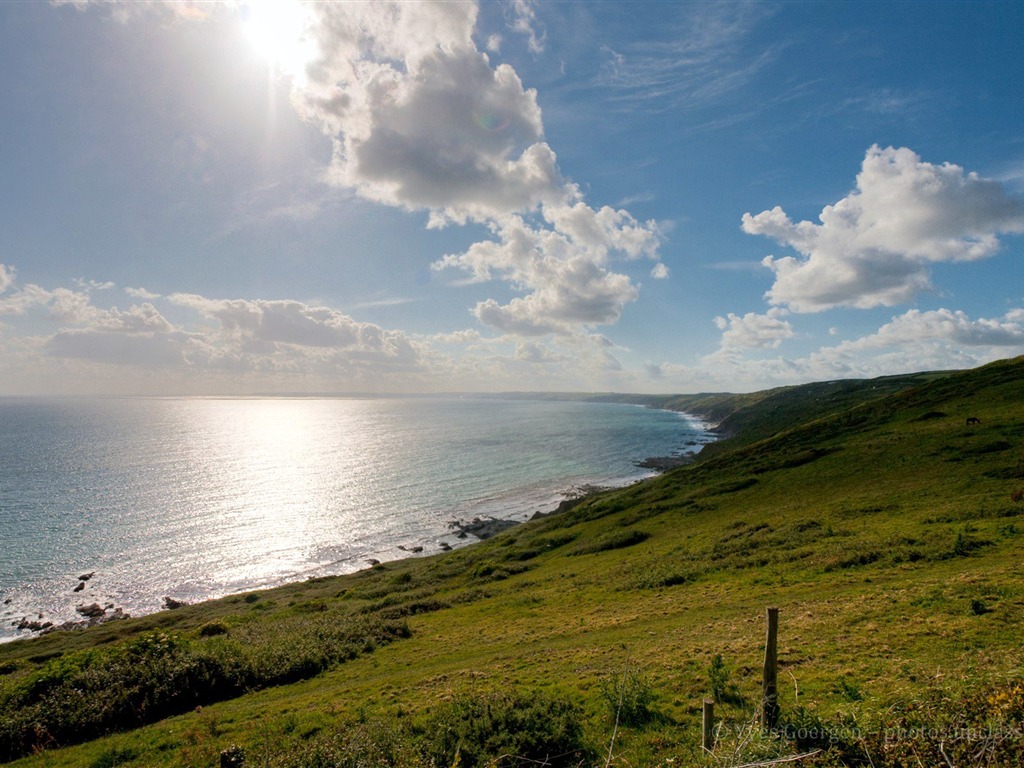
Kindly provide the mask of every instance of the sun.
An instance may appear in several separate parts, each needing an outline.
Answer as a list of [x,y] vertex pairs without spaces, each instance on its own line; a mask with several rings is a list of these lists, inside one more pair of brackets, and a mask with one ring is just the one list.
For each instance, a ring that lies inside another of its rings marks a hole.
[[311,16],[308,4],[295,0],[248,0],[242,6],[243,29],[254,48],[282,73],[298,79],[304,78],[306,66],[313,58],[317,48],[310,34]]

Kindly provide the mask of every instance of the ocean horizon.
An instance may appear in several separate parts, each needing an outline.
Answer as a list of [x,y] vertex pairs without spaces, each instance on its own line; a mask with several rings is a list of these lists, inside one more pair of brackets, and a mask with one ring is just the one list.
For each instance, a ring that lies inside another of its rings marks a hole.
[[476,540],[458,526],[480,517],[520,523],[590,486],[622,486],[654,474],[637,465],[646,458],[692,454],[714,438],[702,422],[685,414],[626,404],[486,396],[293,396],[285,397],[0,399],[0,538],[5,542],[0,570],[0,642],[30,634],[16,627],[23,619],[56,625],[83,619],[77,608],[93,604],[137,616],[163,609],[165,597],[188,603],[319,576],[347,573],[397,558],[438,553]]

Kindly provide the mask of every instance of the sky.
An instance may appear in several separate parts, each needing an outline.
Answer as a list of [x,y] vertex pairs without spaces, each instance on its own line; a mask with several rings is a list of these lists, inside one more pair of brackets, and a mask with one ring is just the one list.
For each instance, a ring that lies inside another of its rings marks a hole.
[[0,3],[0,395],[212,395],[511,391],[738,392],[813,381],[965,368],[1024,352],[1024,2],[350,2],[278,0],[207,2],[6,0]]

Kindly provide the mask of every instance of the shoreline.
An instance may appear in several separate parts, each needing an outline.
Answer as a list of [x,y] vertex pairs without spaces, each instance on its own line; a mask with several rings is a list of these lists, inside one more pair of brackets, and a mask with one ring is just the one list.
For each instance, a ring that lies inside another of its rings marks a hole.
[[[300,583],[311,578],[332,578],[345,576],[375,567],[385,562],[396,562],[421,556],[439,555],[484,541],[505,531],[523,524],[564,513],[591,495],[642,482],[658,475],[655,474],[620,485],[583,484],[562,492],[562,498],[553,509],[524,513],[525,519],[501,518],[480,514],[468,520],[454,519],[446,523],[451,535],[466,543],[453,546],[439,540],[437,551],[426,552],[424,546],[397,546],[405,555],[384,561],[368,557],[360,558],[366,566],[352,571],[302,577],[298,574],[273,584],[247,587],[243,589],[210,596],[191,602],[168,596],[163,596],[163,607],[155,611],[130,614],[123,607],[109,602],[102,606],[97,602],[75,605],[75,612],[84,618],[57,622],[46,620],[46,612],[32,612],[10,622],[20,634],[0,638],[0,644],[42,637],[52,633],[82,630],[112,622],[153,615],[161,612],[223,599],[227,597],[274,589]],[[93,572],[81,577],[80,585],[72,590],[73,594],[81,591],[80,586],[97,575]]]
[[[57,622],[46,619],[46,612],[29,612],[7,625],[17,628],[18,634],[0,638],[0,644],[42,637],[52,633],[82,630],[112,622],[153,615],[160,612],[222,599],[227,597],[274,589],[299,583],[310,578],[324,578],[341,577],[377,566],[385,562],[396,562],[421,556],[439,555],[484,541],[505,531],[529,522],[555,516],[568,511],[590,496],[641,483],[659,476],[663,472],[655,469],[652,474],[616,485],[581,484],[562,492],[562,498],[553,509],[521,513],[524,519],[502,518],[486,515],[477,515],[468,520],[452,519],[447,524],[450,534],[465,544],[450,545],[439,540],[438,550],[427,552],[424,546],[397,545],[404,555],[384,561],[369,557],[360,558],[365,566],[351,571],[301,577],[299,573],[274,584],[248,586],[240,590],[205,597],[191,602],[168,596],[163,596],[163,608],[131,615],[123,607],[110,602],[103,605],[97,602],[77,604],[73,610],[83,618]],[[643,462],[672,462],[682,457],[653,457]],[[96,576],[94,571],[83,580],[87,582]],[[82,591],[77,587],[72,590],[72,594]]]
[[488,539],[518,525],[563,513],[591,495],[639,483],[691,462],[704,445],[715,441],[714,433],[693,414],[647,405],[654,408],[683,415],[700,432],[699,439],[688,439],[673,455],[649,457],[631,462],[635,468],[647,471],[640,475],[623,476],[609,482],[597,481],[575,485],[556,493],[547,503],[521,499],[526,503],[506,515],[481,513],[447,520],[446,529],[423,530],[418,540],[414,535],[401,544],[392,542],[381,549],[367,548],[361,553],[333,561],[308,560],[308,567],[275,578],[239,583],[225,590],[214,589],[204,594],[188,594],[188,590],[176,590],[172,584],[166,592],[158,591],[132,603],[132,594],[120,595],[103,584],[103,574],[99,572],[83,574],[76,580],[69,575],[67,593],[57,588],[39,604],[30,598],[12,607],[16,593],[6,595],[0,610],[4,615],[0,644],[33,638],[56,632],[83,629],[129,618],[147,616],[188,605],[221,599],[230,596],[277,588],[309,579],[347,575],[384,562],[393,562],[413,557],[441,554]]

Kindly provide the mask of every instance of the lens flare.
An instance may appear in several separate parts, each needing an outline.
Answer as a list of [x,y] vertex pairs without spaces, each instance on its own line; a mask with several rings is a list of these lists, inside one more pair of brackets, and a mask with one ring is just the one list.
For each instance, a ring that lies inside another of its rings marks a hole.
[[249,0],[241,8],[243,29],[255,49],[284,74],[300,80],[304,77],[306,66],[316,55],[316,47],[310,32],[311,18],[309,7],[298,0]]
[[488,132],[495,133],[505,130],[508,126],[510,121],[506,116],[496,114],[489,111],[473,111],[473,117],[474,121],[479,127]]

